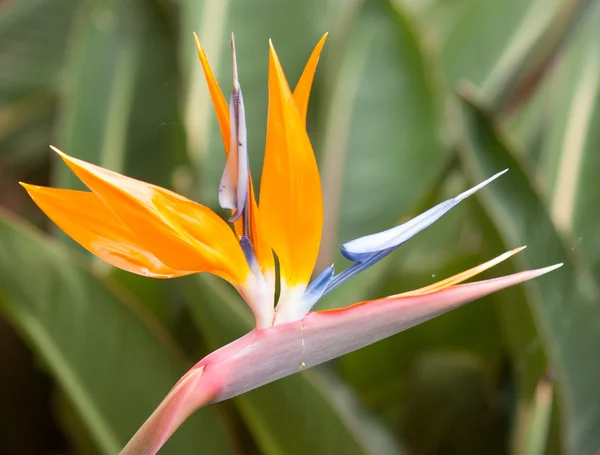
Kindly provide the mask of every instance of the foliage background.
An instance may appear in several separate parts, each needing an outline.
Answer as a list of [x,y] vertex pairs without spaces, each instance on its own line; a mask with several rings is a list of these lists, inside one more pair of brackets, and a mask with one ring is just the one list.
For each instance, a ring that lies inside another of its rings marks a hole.
[[229,87],[229,31],[235,31],[241,80],[247,105],[251,163],[255,177],[260,175],[267,105],[267,39],[272,38],[292,85],[321,34],[331,32],[315,79],[308,129],[321,168],[326,214],[320,264],[344,264],[337,250],[342,241],[392,226],[508,166],[511,171],[383,262],[330,296],[321,307],[335,307],[420,286],[469,267],[506,250],[525,244],[530,247],[509,263],[493,269],[494,275],[563,262],[564,268],[533,283],[503,291],[331,363],[200,411],[180,429],[160,453],[261,454],[597,454],[600,447],[600,193],[597,180],[600,169],[600,5],[594,0],[129,0],[2,0],[0,8],[0,302],[0,454],[114,454],[119,450],[189,365],[248,329],[251,321],[244,306],[228,286],[203,275],[159,283],[106,267],[58,232],[17,185],[18,180],[75,189],[82,186],[48,150],[51,143],[77,157],[167,187],[214,207],[224,158],[215,119],[193,44],[192,31],[197,31],[223,87]]

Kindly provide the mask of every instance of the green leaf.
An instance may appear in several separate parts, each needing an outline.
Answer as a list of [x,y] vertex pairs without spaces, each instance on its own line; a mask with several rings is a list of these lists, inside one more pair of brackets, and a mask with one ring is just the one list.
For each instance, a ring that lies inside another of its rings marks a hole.
[[[71,39],[71,45],[60,126],[59,140],[55,145],[71,155],[119,172],[164,186],[169,184],[173,167],[183,161],[182,131],[177,112],[176,56],[166,35],[167,27],[152,5],[140,0],[126,2],[102,1],[86,1],[78,15]],[[83,187],[65,166],[61,165],[56,168],[55,180],[58,187]]]
[[[512,111],[532,94],[561,49],[566,44],[584,16],[593,4],[593,0],[585,0],[573,2],[564,2],[553,0],[538,0],[531,2],[473,2],[471,8],[465,12],[460,23],[456,26],[454,35],[448,39],[444,50],[445,64],[450,84],[454,85],[462,79],[467,79],[481,86],[482,94],[496,112]],[[472,39],[474,34],[478,36],[477,40]]]
[[0,106],[15,101],[33,93],[55,89],[59,73],[63,62],[69,27],[80,0],[30,0],[13,2],[7,6],[3,6],[0,18],[0,68],[4,68],[0,75]]
[[[159,403],[183,372],[183,362],[168,335],[157,322],[123,291],[108,286],[70,256],[64,248],[41,237],[25,225],[5,215],[0,220],[0,310],[43,361],[45,366],[60,385],[102,453],[113,455],[119,451]],[[167,444],[162,453],[182,454],[193,453],[234,453],[229,435],[212,408],[205,408],[194,416]]]
[[562,59],[553,75],[544,132],[543,153],[540,160],[543,182],[550,191],[550,205],[552,218],[558,229],[576,239],[574,246],[588,260],[599,282],[600,274],[600,226],[598,218],[589,215],[596,212],[600,199],[597,190],[597,171],[600,165],[598,150],[600,143],[600,132],[597,126],[600,121],[600,31],[597,24],[600,19],[600,3],[587,19],[579,34]]
[[500,393],[484,359],[471,353],[443,350],[423,353],[412,370],[410,385],[407,395],[406,408],[402,424],[402,432],[413,453],[428,454],[480,454],[499,455],[507,453],[507,442],[504,436],[504,418]]
[[511,38],[519,28],[529,9],[545,5],[549,14],[552,10],[552,6],[557,4],[557,0],[536,0],[532,2],[524,2],[520,0],[511,0],[490,2],[483,0],[474,0],[465,5],[459,19],[441,47],[441,55],[447,82],[452,87],[463,79],[467,79],[478,86],[489,76],[490,71],[499,60]]
[[[234,401],[258,444],[266,455],[284,454],[301,455],[312,453],[343,454],[399,454],[400,450],[392,439],[374,419],[368,417],[348,392],[331,377],[322,375],[319,371],[313,369],[280,380],[239,396]],[[248,332],[252,327],[252,315],[236,293],[225,284],[212,277],[197,276],[182,279],[184,292],[193,318],[210,345],[217,348]]]
[[553,398],[553,390],[552,383],[546,378],[542,378],[537,386],[535,403],[532,412],[530,424],[530,436],[527,442],[527,448],[525,452],[530,455],[542,455],[546,453],[546,446],[550,429],[551,418]]
[[553,373],[556,377],[562,415],[566,453],[593,454],[600,448],[600,434],[596,431],[600,426],[600,397],[597,393],[597,385],[600,381],[600,364],[596,361],[600,346],[600,291],[589,270],[578,253],[567,247],[553,225],[542,198],[532,183],[533,179],[514,151],[484,111],[470,100],[466,91],[460,101],[460,125],[454,124],[457,144],[461,151],[465,167],[474,182],[505,168],[511,171],[496,183],[478,195],[488,215],[493,221],[507,247],[527,244],[528,248],[514,259],[526,267],[544,266],[563,261],[564,267],[549,276],[526,285],[535,317],[545,342]]

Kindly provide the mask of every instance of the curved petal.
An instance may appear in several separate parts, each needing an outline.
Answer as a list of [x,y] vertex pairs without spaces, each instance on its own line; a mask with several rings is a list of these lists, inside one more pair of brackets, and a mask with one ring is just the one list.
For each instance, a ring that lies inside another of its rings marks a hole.
[[266,145],[260,192],[260,221],[279,260],[281,269],[282,286],[288,289],[297,285],[306,286],[314,267],[320,244],[323,216],[323,206],[320,180],[316,160],[301,116],[298,110],[272,44],[270,48],[269,77],[269,98]]
[[90,188],[139,240],[144,248],[154,253],[158,259],[172,269],[214,273],[235,284],[243,283],[251,275],[242,250],[229,226],[211,210],[186,198],[163,188],[130,178],[69,156],[53,147],[75,174]]
[[[253,187],[251,176],[248,176],[250,186],[248,198],[249,202],[247,205],[249,225],[248,228],[250,240],[256,252],[256,255],[262,271],[268,281],[274,281],[274,260],[271,248],[261,230],[260,225],[256,219],[260,217]],[[231,129],[230,124],[230,114],[228,105],[218,84],[206,57],[206,55],[195,33],[194,34],[198,54],[207,83],[221,132],[226,158],[229,154]],[[237,235],[240,237],[244,234],[243,218],[238,218],[234,223]]]
[[170,278],[187,275],[195,272],[173,270],[160,261],[153,253],[144,248],[137,237],[113,213],[96,194],[88,192],[50,188],[21,183],[34,201],[46,215],[70,237],[89,251],[115,267],[140,275],[158,278]]
[[326,32],[315,47],[293,92],[293,98],[303,123],[306,124],[306,120],[309,100],[311,90],[315,72],[319,61],[320,55],[328,35]]

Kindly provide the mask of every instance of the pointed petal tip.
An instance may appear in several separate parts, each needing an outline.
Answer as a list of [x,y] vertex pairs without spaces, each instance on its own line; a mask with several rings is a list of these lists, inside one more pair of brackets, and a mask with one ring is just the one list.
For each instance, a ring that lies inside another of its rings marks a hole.
[[202,63],[203,62],[204,63],[206,59],[206,56],[203,48],[200,42],[198,35],[194,32],[193,33],[194,39],[197,52],[199,57]]
[[55,152],[62,156],[66,154],[65,153],[61,151],[61,150],[56,147],[52,145],[49,145],[50,149],[51,149]]
[[507,172],[508,172],[508,168],[497,173],[485,180],[471,188],[465,191],[454,198],[457,201],[461,201],[472,195],[476,192],[481,189]]
[[201,44],[197,35],[194,31],[193,33],[194,40],[195,42],[196,48],[198,52],[203,54],[203,50]]
[[545,274],[549,273],[560,268],[565,264],[561,262],[553,265],[535,270],[534,271],[536,276],[538,277]]
[[240,87],[238,77],[238,72],[236,52],[235,39],[233,31],[231,33],[231,42],[232,64],[232,83],[234,91],[238,91]]
[[39,192],[42,188],[41,186],[37,185],[35,185],[19,181],[18,184],[23,187],[32,198],[33,198],[33,193]]
[[317,49],[322,49],[328,37],[329,33],[330,32],[325,32],[323,36],[321,37],[316,46]]

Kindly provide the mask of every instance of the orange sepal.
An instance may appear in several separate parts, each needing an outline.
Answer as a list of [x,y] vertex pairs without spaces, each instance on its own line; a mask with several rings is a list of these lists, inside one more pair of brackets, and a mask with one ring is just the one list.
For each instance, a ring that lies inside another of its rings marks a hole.
[[230,130],[230,125],[229,108],[226,100],[217,82],[213,72],[209,64],[203,49],[196,34],[194,32],[194,37],[198,54],[205,77],[211,98],[216,114],[222,137],[226,158],[229,152]]
[[389,298],[405,297],[429,294],[440,291],[461,283],[495,266],[521,251],[526,247],[518,247],[477,266],[445,279],[419,289],[392,296],[388,297]]
[[144,249],[150,251],[161,261],[172,269],[200,272],[204,271],[213,273],[235,284],[244,282],[248,277],[249,269],[243,253],[231,229],[221,218],[209,209],[173,192],[151,184],[130,178],[69,156],[53,147],[71,169],[104,203],[127,227],[139,240]]
[[269,77],[269,98],[266,145],[260,195],[260,221],[265,232],[280,261],[282,279],[289,285],[307,283],[314,267],[319,248],[323,218],[323,207],[320,180],[316,160],[301,116],[296,106],[288,84],[274,49],[271,43],[270,48]]
[[317,44],[312,52],[300,78],[293,92],[293,98],[303,123],[305,124],[307,115],[308,106],[313,80],[322,50],[328,35],[326,32]]
[[143,247],[138,239],[108,208],[96,194],[89,192],[51,188],[21,183],[38,206],[50,219],[75,241],[92,253],[115,267],[140,275],[158,278],[170,278],[186,275],[194,272],[173,270],[160,261],[154,254]]

